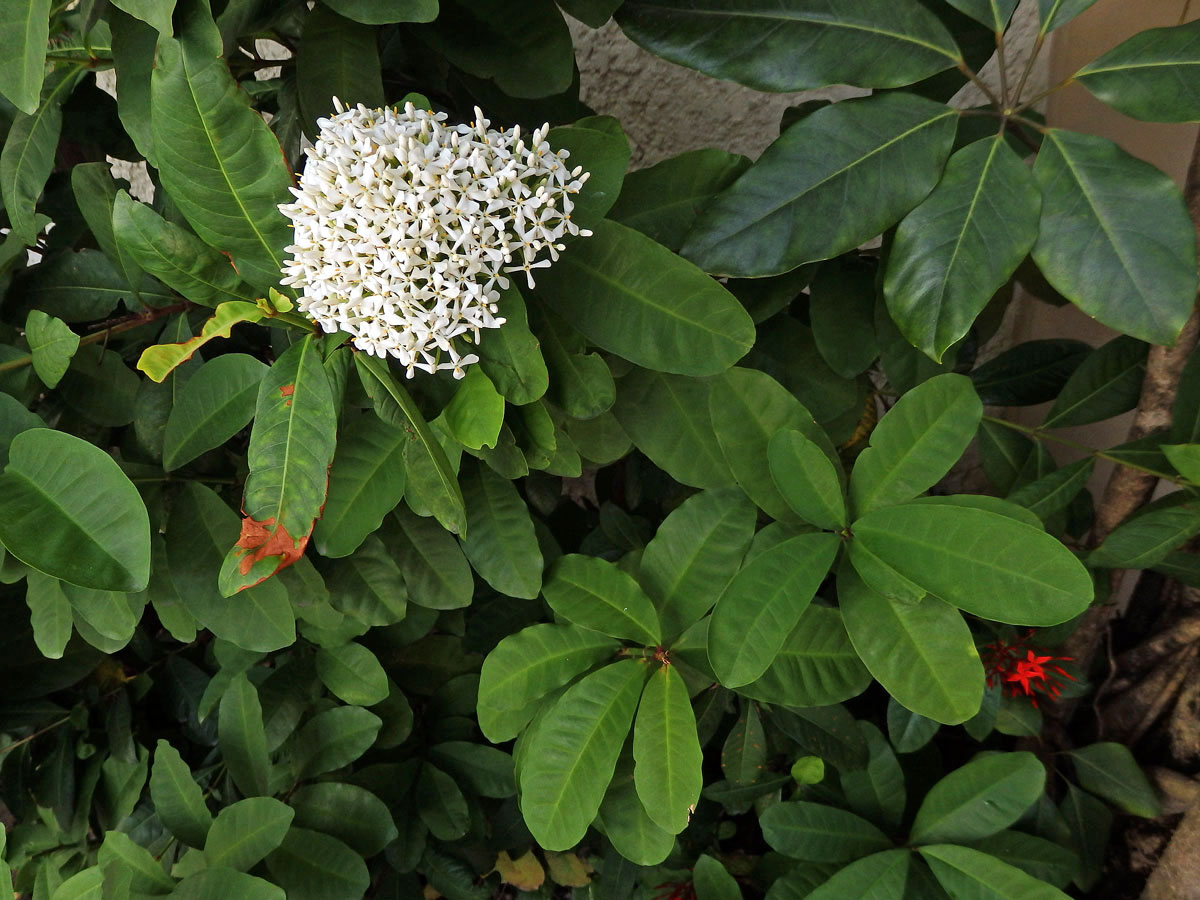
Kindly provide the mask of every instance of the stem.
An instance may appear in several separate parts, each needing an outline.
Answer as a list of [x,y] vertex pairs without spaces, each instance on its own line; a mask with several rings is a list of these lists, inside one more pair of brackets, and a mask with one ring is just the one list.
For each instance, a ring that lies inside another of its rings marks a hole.
[[1003,105],[1001,101],[990,88],[967,64],[964,60],[960,60],[958,64],[958,69],[974,84],[980,89],[991,103],[999,109],[1003,109]]
[[1007,67],[1005,55],[1005,47],[1004,32],[998,29],[995,34],[1001,93],[1001,109],[1007,110],[1009,106],[1009,95],[1007,79]]
[[1195,487],[1196,485],[1180,476],[1162,472],[1124,460],[1105,451],[1099,450],[1068,438],[1046,432],[1036,427],[1027,426],[997,417],[985,415],[982,420],[1000,425],[1022,433],[1037,440],[1048,440],[1083,451],[1097,459],[1103,459],[1125,468],[1135,470],[1154,477],[1169,481],[1184,487]]
[[0,756],[1,756],[24,744],[28,743],[45,734],[69,722],[71,717],[67,716],[50,724],[45,727],[0,749]]
[[1051,94],[1068,86],[1074,81],[1074,76],[1070,76],[1057,84],[1036,94],[1028,100],[1024,102],[1012,109],[1012,114],[1014,115],[1027,109]]
[[1032,72],[1036,60],[1041,50],[1044,43],[1045,37],[1044,33],[1039,32],[1012,97],[1014,103],[1020,103],[1022,93],[1028,79]]

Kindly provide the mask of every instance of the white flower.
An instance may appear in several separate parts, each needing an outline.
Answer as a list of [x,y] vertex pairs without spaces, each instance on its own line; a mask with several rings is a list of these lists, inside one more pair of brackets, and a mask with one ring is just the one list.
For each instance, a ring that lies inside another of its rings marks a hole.
[[320,133],[308,156],[293,202],[279,207],[293,222],[294,240],[282,283],[302,289],[298,307],[327,332],[347,331],[360,351],[398,358],[411,378],[414,371],[452,370],[457,379],[478,356],[461,352],[463,342],[478,345],[481,329],[499,327],[505,320],[496,316],[500,291],[510,286],[505,273],[524,272],[532,289],[534,269],[548,267],[563,248],[563,235],[591,235],[571,221],[574,198],[589,175],[566,165],[567,150],[553,151],[546,140],[548,124],[522,139],[519,126],[507,131],[493,131],[479,109],[471,125],[443,126],[446,114],[417,109],[409,102],[402,113],[392,109],[343,108],[335,97],[336,116],[318,120]]

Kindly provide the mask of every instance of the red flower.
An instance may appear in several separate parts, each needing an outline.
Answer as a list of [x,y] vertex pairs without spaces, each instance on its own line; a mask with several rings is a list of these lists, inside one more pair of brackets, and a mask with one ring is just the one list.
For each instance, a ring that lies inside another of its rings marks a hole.
[[1062,679],[1074,681],[1075,677],[1056,663],[1074,661],[1069,657],[1058,657],[1051,655],[1043,648],[1031,646],[1032,630],[1012,641],[997,640],[980,648],[980,654],[984,665],[989,687],[999,685],[1007,689],[1010,696],[1028,696],[1034,708],[1038,706],[1038,694],[1057,699],[1062,689]]

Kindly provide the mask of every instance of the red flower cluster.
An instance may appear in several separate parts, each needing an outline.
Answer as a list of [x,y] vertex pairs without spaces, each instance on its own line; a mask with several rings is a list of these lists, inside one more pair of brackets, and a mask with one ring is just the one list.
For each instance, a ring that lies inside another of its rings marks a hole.
[[1074,661],[1069,657],[1058,657],[1051,655],[1043,648],[1031,646],[1032,630],[1010,642],[998,640],[980,648],[981,659],[984,665],[989,687],[1000,685],[1008,690],[1010,696],[1028,696],[1034,708],[1038,706],[1038,694],[1057,699],[1062,689],[1062,679],[1077,680],[1067,670],[1054,663]]

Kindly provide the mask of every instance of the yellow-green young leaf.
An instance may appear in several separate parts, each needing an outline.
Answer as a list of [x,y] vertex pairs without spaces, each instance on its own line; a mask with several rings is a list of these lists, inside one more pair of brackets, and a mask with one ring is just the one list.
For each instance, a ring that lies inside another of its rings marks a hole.
[[[1045,626],[1064,622],[1086,609],[1093,597],[1093,583],[1087,570],[1069,549],[1041,529],[987,510],[939,504],[904,504],[875,510],[853,523],[854,540],[899,574],[960,609],[985,618],[1024,625]],[[956,536],[952,543],[945,541],[948,534]]]
[[[938,181],[953,142],[958,115],[943,104],[905,93],[895,92],[837,103],[816,111],[784,131],[749,170],[704,208],[680,252],[711,274],[752,277],[781,274],[808,262],[830,258],[853,248],[890,227],[928,195]],[[825,227],[813,228],[812,222],[826,223]]]
[[49,33],[50,0],[11,0],[0,9],[0,93],[23,113],[32,115],[37,107],[45,70],[45,56]]
[[291,180],[277,140],[235,82],[222,55],[221,37],[205,4],[190,4],[181,18],[178,38],[160,36],[151,81],[151,123],[156,165],[166,191],[203,242],[230,254],[242,278],[261,291],[278,283],[292,231],[276,206],[288,201]]
[[883,851],[853,862],[841,869],[817,888],[805,896],[805,900],[845,900],[852,897],[856,900],[898,900],[905,896],[905,887],[908,880],[911,853],[907,850],[896,849]]
[[385,527],[382,533],[389,552],[401,568],[409,597],[413,603],[428,609],[457,609],[470,605],[474,590],[474,578],[469,564],[458,542],[434,521],[419,517],[400,506],[393,513],[398,527]]
[[1161,814],[1161,805],[1153,788],[1128,748],[1124,745],[1111,742],[1102,742],[1069,751],[1079,783],[1085,789],[1109,801],[1126,813],[1149,818],[1153,818]]
[[1031,253],[1050,285],[1089,315],[1127,335],[1158,344],[1172,344],[1190,315],[1197,288],[1195,232],[1179,189],[1165,173],[1131,155],[1104,138],[1051,128],[1046,134],[1032,172],[1044,195],[1038,240]]
[[326,5],[341,15],[361,23],[375,25],[388,24],[396,22],[430,22],[437,16],[439,7],[438,0],[330,0]]
[[742,893],[735,878],[717,859],[703,853],[697,860],[693,872],[693,878],[697,900],[741,900]]
[[229,338],[234,325],[246,322],[258,322],[265,314],[256,304],[244,301],[227,301],[218,305],[215,314],[203,324],[200,335],[179,343],[152,346],[143,351],[136,367],[154,381],[162,382],[171,371],[187,360],[206,343],[217,338]]
[[193,847],[203,848],[214,818],[205,804],[203,793],[188,767],[174,747],[162,738],[157,743],[150,779],[150,791],[155,810],[168,830],[177,838]]
[[254,295],[227,258],[180,226],[164,219],[149,206],[132,199],[125,191],[118,191],[112,213],[112,231],[119,249],[141,268],[189,300],[202,306],[217,307],[223,302],[238,300],[254,302]]
[[778,491],[795,513],[803,520],[828,530],[840,530],[847,524],[843,477],[824,451],[798,430],[788,429],[776,433],[769,441],[767,454],[772,478]]
[[389,692],[386,673],[373,652],[359,644],[351,642],[339,646],[319,647],[315,660],[317,673],[322,682],[333,694],[346,703],[357,706],[371,706],[384,700]]
[[35,569],[75,585],[107,591],[141,592],[149,583],[150,535],[148,514],[137,490],[113,459],[100,448],[65,432],[36,428],[18,434],[9,445],[9,461],[0,481],[0,543],[15,557]]
[[226,867],[241,871],[250,869],[281,843],[290,826],[294,812],[288,805],[269,797],[256,797],[241,800],[222,809],[213,821],[204,846],[204,853],[208,866],[215,868]]
[[30,347],[34,370],[47,387],[52,388],[56,386],[68,369],[71,360],[79,345],[80,338],[61,320],[38,310],[30,310],[25,326],[26,338]]
[[820,0],[793,0],[785,5],[755,0],[630,0],[620,7],[615,18],[628,36],[651,52],[677,63],[763,91],[788,92],[842,83],[871,88],[893,88],[916,82],[956,65],[961,56],[953,37],[931,12],[919,3],[866,0],[832,7]]
[[658,617],[651,602],[634,579],[611,563],[599,558],[575,554],[560,557],[541,589],[546,601],[558,615],[577,625],[608,635],[651,646],[657,645],[661,641]]
[[831,534],[803,534],[787,540],[753,559],[731,580],[717,603],[709,629],[709,658],[722,684],[732,688],[750,684],[765,672],[804,612],[832,564],[840,546],[838,537]]
[[628,658],[595,671],[567,689],[531,733],[518,764],[522,814],[537,843],[548,850],[568,850],[581,840],[597,813],[615,769],[615,765],[630,728],[646,676],[645,663]]
[[235,896],[241,900],[287,900],[283,889],[263,879],[225,868],[203,870],[188,876],[178,883],[171,896],[177,900],[221,900]]
[[648,815],[637,793],[634,778],[634,761],[631,753],[627,751],[620,756],[616,770],[597,815],[596,824],[606,834],[613,846],[625,859],[642,866],[658,865],[669,855],[675,844],[675,836],[657,825]]
[[1200,444],[1177,444],[1173,445],[1162,445],[1161,449],[1176,470],[1188,480],[1196,484],[1200,484]]
[[301,787],[290,796],[289,803],[295,811],[294,824],[299,827],[322,831],[344,842],[366,858],[382,851],[385,846],[397,837],[397,830],[388,807],[374,794],[356,785],[332,782],[320,782]]
[[918,849],[931,869],[936,879],[951,897],[968,897],[988,900],[1068,900],[1068,895],[1054,887],[980,850],[949,844],[939,844]]
[[668,663],[661,666],[652,674],[642,693],[634,729],[633,745],[635,786],[646,812],[655,823],[668,832],[678,834],[686,827],[703,785],[701,768],[703,760],[687,686],[679,672]]
[[371,883],[370,874],[362,857],[336,838],[303,828],[293,827],[288,832],[281,845],[267,857],[266,866],[272,877],[286,892],[288,900],[320,900],[334,897],[357,898],[365,895]]
[[792,858],[814,862],[837,863],[850,861],[889,848],[893,842],[873,824],[853,813],[841,809],[810,802],[787,802],[772,805],[760,818],[764,838],[771,847]]
[[442,418],[451,436],[467,447],[478,450],[484,447],[494,448],[503,422],[505,402],[487,375],[478,366],[473,366],[459,383],[457,391],[442,413]]
[[910,841],[915,844],[926,844],[944,841],[970,841],[985,838],[1011,825],[1036,801],[1044,789],[1046,773],[1036,756],[1028,752],[1014,752],[979,757],[942,778],[926,794],[917,812],[910,834]]
[[[104,870],[97,865],[80,871],[63,881],[54,891],[52,895],[53,900],[102,900],[104,884]],[[11,877],[8,871],[7,864],[0,862],[0,877]]]
[[246,796],[267,796],[270,768],[261,703],[257,691],[244,674],[240,673],[233,678],[220,701],[218,724],[218,745],[221,751],[222,759],[239,790]]
[[432,511],[437,519],[449,530],[460,535],[465,535],[467,526],[464,500],[457,479],[444,450],[408,393],[394,378],[385,360],[363,353],[355,353],[354,360],[363,387],[374,404],[376,412],[383,420],[407,433],[416,446],[408,450],[411,476],[411,462],[415,459],[411,454],[422,451],[428,468],[432,469],[438,492]]
[[946,724],[959,724],[976,714],[982,701],[985,677],[971,632],[960,613],[943,600],[928,595],[911,603],[894,600],[868,587],[852,568],[843,565],[838,575],[838,598],[846,629],[857,653],[873,676],[904,706],[924,716]]
[[258,389],[268,369],[262,362],[246,354],[229,353],[204,363],[188,380],[179,391],[166,423],[163,446],[163,466],[168,471],[179,468],[209,450],[222,445],[245,427],[253,417]]
[[463,552],[477,573],[490,585],[502,594],[529,599],[536,597],[541,587],[543,560],[528,507],[513,484],[484,465],[478,464],[464,468],[461,479],[467,514],[467,533],[461,540]]
[[47,576],[35,570],[29,570],[25,598],[30,611],[30,620],[35,642],[42,655],[51,659],[61,659],[72,634],[72,607],[58,579]]
[[1129,116],[1149,121],[1188,122],[1200,120],[1200,91],[1196,84],[1196,75],[1200,68],[1200,21],[1141,31],[1081,69],[1074,77],[1100,99]]
[[505,850],[497,855],[494,871],[499,874],[502,883],[511,885],[522,891],[537,891],[545,881],[546,873],[541,863],[530,849],[523,855],[514,861]]

